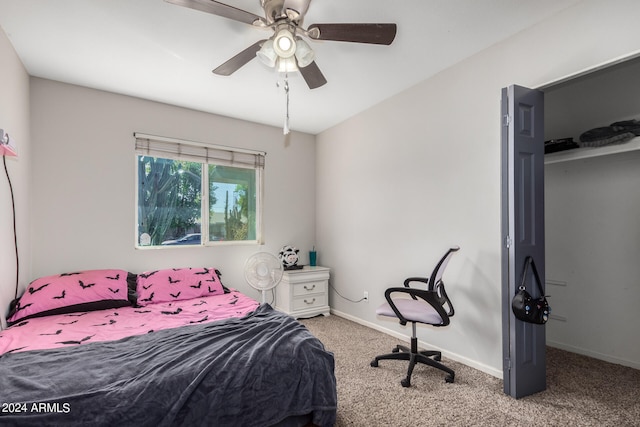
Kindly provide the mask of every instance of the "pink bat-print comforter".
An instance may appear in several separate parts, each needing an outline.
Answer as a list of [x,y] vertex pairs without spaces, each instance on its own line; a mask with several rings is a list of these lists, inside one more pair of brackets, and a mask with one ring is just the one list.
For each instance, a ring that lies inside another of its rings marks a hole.
[[154,331],[216,321],[233,317],[242,317],[255,310],[260,305],[257,301],[235,290],[222,295],[200,297],[188,300],[152,304],[142,307],[126,307],[96,311],[62,314],[30,319],[18,323],[0,333],[0,355],[11,352],[56,348],[95,342],[116,340],[129,336],[146,334]]

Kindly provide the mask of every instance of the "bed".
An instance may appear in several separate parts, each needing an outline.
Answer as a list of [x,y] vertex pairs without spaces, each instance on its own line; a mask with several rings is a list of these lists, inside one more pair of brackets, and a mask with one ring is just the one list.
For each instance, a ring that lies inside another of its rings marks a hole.
[[22,296],[12,304],[7,320],[10,326],[0,333],[0,425],[40,426],[107,425],[164,426],[303,426],[307,425],[330,426],[335,423],[337,402],[333,355],[297,320],[222,284],[219,271],[211,268],[185,268],[153,271],[135,274],[122,270],[91,270],[44,277],[31,282]]

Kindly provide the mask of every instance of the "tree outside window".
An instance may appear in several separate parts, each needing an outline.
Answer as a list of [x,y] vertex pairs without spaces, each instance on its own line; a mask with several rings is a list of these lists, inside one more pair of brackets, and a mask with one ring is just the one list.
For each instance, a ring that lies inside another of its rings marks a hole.
[[[257,224],[260,176],[254,169],[138,155],[138,175],[137,204],[138,226],[137,241],[139,246],[160,246],[205,245],[223,242],[254,241],[258,240],[258,229]],[[205,202],[209,204],[206,209],[203,224],[203,206]],[[205,195],[202,188],[208,189]],[[209,232],[202,234],[205,229]]]

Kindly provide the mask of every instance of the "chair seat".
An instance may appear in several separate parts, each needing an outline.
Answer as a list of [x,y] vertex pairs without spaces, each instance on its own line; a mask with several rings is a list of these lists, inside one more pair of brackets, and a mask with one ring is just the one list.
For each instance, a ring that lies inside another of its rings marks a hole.
[[[416,300],[407,298],[397,298],[393,300],[397,308],[408,321],[417,322],[434,325],[438,325],[443,323],[443,319],[431,305],[425,301],[420,299]],[[398,318],[389,303],[384,303],[376,310],[376,314],[391,317]]]

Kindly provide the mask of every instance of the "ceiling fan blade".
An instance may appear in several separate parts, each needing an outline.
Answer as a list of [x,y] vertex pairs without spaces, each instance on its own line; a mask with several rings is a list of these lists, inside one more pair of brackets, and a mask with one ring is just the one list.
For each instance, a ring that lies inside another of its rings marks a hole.
[[256,54],[260,49],[262,45],[266,40],[260,40],[239,53],[212,71],[215,74],[224,76],[228,76],[235,72],[254,58],[256,57]]
[[397,28],[396,24],[345,23],[347,24],[312,24],[308,29],[309,37],[316,40],[324,40],[363,43],[389,45],[392,43],[395,37]]
[[213,14],[252,25],[261,26],[265,26],[266,24],[263,18],[259,16],[243,10],[212,0],[165,0],[166,2]]
[[310,89],[314,89],[324,85],[327,81],[317,65],[315,61],[304,67],[299,67],[299,70],[308,86]]

